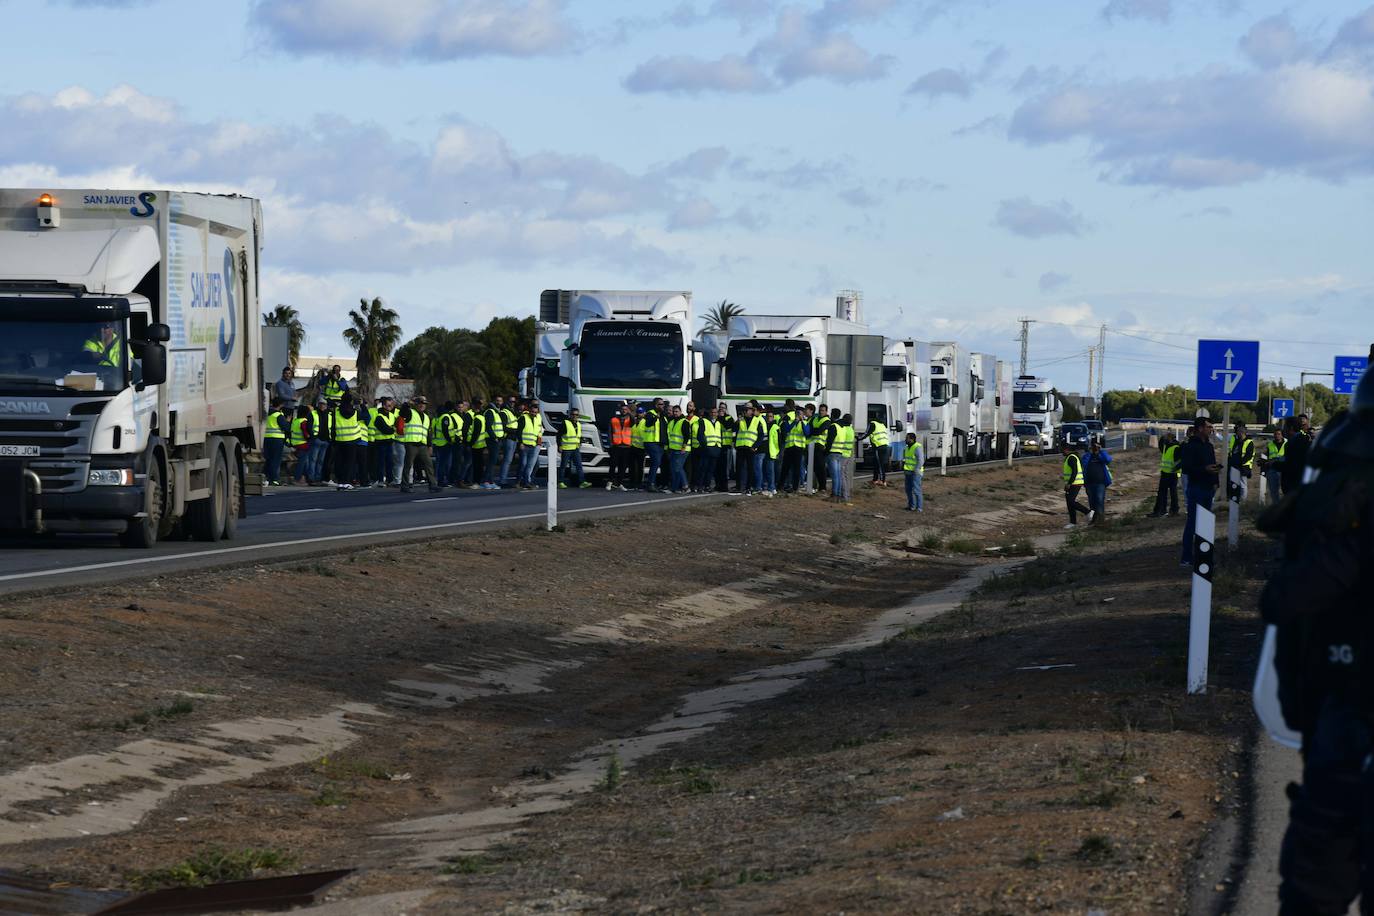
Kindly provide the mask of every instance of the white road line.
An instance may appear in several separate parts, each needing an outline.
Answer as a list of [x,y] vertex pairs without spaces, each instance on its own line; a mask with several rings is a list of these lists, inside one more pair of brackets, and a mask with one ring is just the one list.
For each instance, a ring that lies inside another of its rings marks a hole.
[[425,503],[445,501],[452,501],[457,500],[460,498],[452,495],[447,497],[422,498],[411,500],[412,503]]
[[265,515],[273,516],[325,511],[323,508],[305,508],[307,509],[287,510],[280,510],[263,513]]
[[[0,582],[5,582],[64,575],[73,573],[207,557],[220,557],[228,554],[381,536],[396,535],[463,527],[498,522],[545,519],[546,511],[533,513],[356,533],[321,536],[160,556],[146,557],[23,573],[0,575]],[[721,494],[693,494],[660,499],[620,503],[575,509],[559,509],[560,515],[600,511],[612,509],[699,499]]]

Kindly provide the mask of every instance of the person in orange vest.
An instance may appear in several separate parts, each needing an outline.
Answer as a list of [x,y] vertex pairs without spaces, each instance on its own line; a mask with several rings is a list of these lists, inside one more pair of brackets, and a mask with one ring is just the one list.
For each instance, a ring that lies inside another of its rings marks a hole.
[[616,415],[610,418],[610,464],[609,479],[606,485],[607,490],[616,489],[627,491],[627,484],[630,473],[632,453],[633,428],[635,420],[628,402],[622,402]]

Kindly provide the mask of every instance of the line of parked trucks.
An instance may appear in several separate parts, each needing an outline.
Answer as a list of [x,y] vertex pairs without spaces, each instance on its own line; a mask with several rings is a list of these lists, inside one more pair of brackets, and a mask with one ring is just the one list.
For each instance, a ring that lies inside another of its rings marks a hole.
[[[245,509],[246,455],[261,447],[265,388],[284,362],[265,356],[258,285],[263,222],[259,202],[248,197],[172,191],[0,190],[0,531],[110,533],[133,547],[184,534],[209,542],[232,537]],[[897,441],[914,431],[932,458],[960,462],[1020,451],[1015,422],[1037,423],[1048,446],[1059,414],[1046,380],[1013,379],[1006,363],[953,343],[881,338],[880,378],[861,391],[838,388],[839,366],[830,359],[831,340],[851,334],[872,342],[855,296],[842,297],[835,315],[744,315],[722,330],[695,335],[691,292],[547,290],[541,298],[541,327],[522,383],[556,421],[573,405],[582,409],[585,464],[606,467],[609,418],[621,401],[663,398],[671,405],[758,402],[826,403],[853,415],[861,430],[873,419],[886,423]]]
[[799,407],[824,404],[850,414],[861,433],[874,421],[886,424],[895,443],[914,432],[929,461],[956,463],[1014,456],[1028,450],[1045,451],[1054,445],[1063,410],[1049,379],[1014,375],[1009,363],[954,342],[882,337],[879,379],[859,389],[829,357],[833,337],[872,337],[855,294],[838,295],[834,314],[741,314],[730,319],[726,328],[705,330],[695,335],[691,291],[545,290],[542,295],[532,365],[520,374],[522,394],[539,399],[550,422],[561,422],[573,406],[582,416],[583,465],[593,470],[609,466],[609,421],[625,400],[643,403],[660,398],[669,406],[708,408],[723,402],[734,415],[746,402],[779,405],[790,399]]

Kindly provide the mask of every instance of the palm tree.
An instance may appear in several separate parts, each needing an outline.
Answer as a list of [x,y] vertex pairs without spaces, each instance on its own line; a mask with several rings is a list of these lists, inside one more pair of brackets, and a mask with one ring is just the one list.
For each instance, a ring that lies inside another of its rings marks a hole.
[[489,392],[489,380],[480,365],[486,351],[481,342],[467,329],[444,330],[421,341],[415,356],[415,378],[417,390],[425,394],[436,404],[479,397],[485,399]]
[[726,300],[722,300],[718,305],[708,310],[705,314],[705,328],[706,332],[721,331],[726,331],[732,318],[745,314],[745,307]]
[[349,311],[350,326],[343,331],[343,339],[357,352],[357,386],[360,397],[367,402],[373,401],[381,364],[389,357],[399,344],[402,334],[397,312],[386,307],[378,296],[370,301],[364,299],[360,300],[360,309]]
[[294,369],[298,363],[301,349],[306,335],[306,329],[299,317],[299,313],[294,307],[279,303],[272,312],[263,314],[262,318],[264,326],[277,327],[284,327],[288,329],[289,360],[290,366]]

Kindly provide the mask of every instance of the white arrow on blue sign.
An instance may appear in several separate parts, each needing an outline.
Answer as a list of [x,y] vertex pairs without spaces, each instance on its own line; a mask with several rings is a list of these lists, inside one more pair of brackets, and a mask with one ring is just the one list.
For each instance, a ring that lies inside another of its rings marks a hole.
[[1295,412],[1295,405],[1293,399],[1276,398],[1272,400],[1271,416],[1275,418],[1282,419],[1294,416]]
[[1259,341],[1198,340],[1197,401],[1252,402],[1258,401],[1259,361]]
[[1368,356],[1336,356],[1334,362],[1334,381],[1333,388],[1336,394],[1353,394],[1360,378],[1366,370],[1368,365]]

